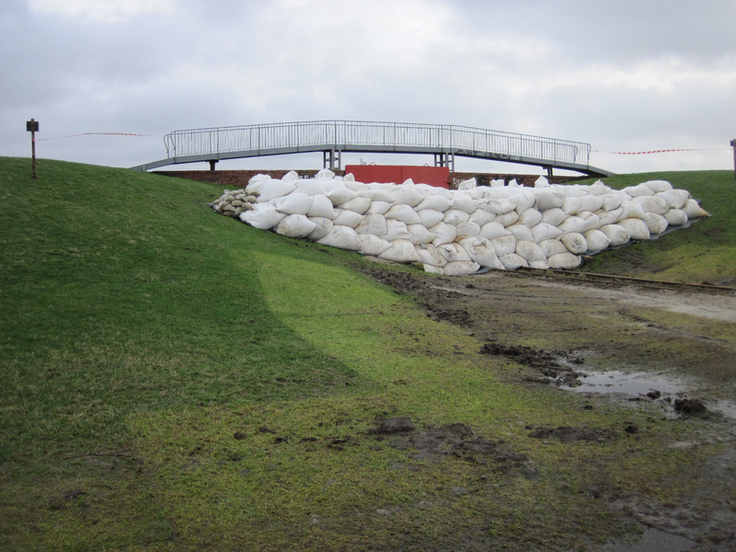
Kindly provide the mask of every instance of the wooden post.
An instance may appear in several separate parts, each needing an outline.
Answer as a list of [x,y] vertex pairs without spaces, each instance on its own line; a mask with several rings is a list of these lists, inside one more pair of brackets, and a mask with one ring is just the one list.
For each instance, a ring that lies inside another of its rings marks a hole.
[[730,143],[733,150],[734,161],[734,165],[735,177],[736,179],[736,139],[730,141]]
[[39,123],[32,118],[30,121],[27,121],[27,131],[31,131],[32,151],[32,162],[33,178],[35,179],[37,175],[36,172],[36,163],[35,140],[35,134],[39,129]]

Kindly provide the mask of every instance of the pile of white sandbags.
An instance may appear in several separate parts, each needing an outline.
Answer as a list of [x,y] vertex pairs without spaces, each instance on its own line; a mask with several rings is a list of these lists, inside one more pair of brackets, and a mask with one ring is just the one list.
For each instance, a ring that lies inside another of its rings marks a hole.
[[506,187],[502,180],[478,188],[474,179],[462,182],[455,191],[407,181],[402,184],[359,183],[349,174],[342,178],[325,169],[313,178],[301,179],[292,171],[279,180],[261,174],[252,178],[245,190],[227,191],[211,205],[216,212],[238,218],[253,227],[402,263],[419,263],[429,272],[451,275],[475,273],[482,268],[513,270],[523,267],[542,269],[576,269],[582,264],[582,255],[590,255],[635,241],[648,240],[668,229],[708,215],[687,191],[675,189],[666,181],[651,181],[616,191],[599,181],[592,185],[551,185],[541,176],[533,188],[518,186],[514,180]]

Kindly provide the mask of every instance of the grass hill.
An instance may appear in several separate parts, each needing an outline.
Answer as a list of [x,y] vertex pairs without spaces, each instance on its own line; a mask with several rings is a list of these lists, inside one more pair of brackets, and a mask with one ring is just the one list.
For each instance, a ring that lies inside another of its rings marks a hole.
[[[569,424],[579,416],[581,401],[508,383],[505,364],[491,357],[470,363],[461,353],[477,352],[478,342],[458,329],[429,320],[410,299],[396,295],[350,268],[354,255],[252,229],[232,219],[215,215],[207,206],[222,191],[210,184],[116,169],[40,160],[37,179],[31,179],[29,159],[0,158],[0,298],[0,548],[4,550],[350,550],[452,547],[462,533],[483,534],[495,544],[568,547],[605,540],[611,532],[624,530],[619,519],[583,492],[559,499],[560,485],[577,485],[576,475],[565,471],[570,462],[599,455],[584,448],[572,453],[523,441],[517,422]],[[714,216],[654,242],[599,256],[590,270],[623,270],[693,281],[734,282],[735,272],[732,177],[725,172],[657,174],[692,192]],[[411,453],[360,440],[381,418],[403,416],[433,428],[461,422],[484,433],[502,434],[518,455],[505,474],[457,457],[438,465],[426,459],[420,472],[408,468]],[[620,477],[622,485],[638,486],[645,479],[655,495],[663,491],[653,478],[676,473],[678,459],[665,455],[648,458],[645,451]],[[637,413],[612,411],[590,413],[592,424],[635,422]],[[492,503],[463,491],[481,479],[498,491]],[[523,457],[543,467],[532,476],[524,471]],[[441,489],[453,489],[445,500],[429,501]],[[624,187],[632,177],[620,176],[610,182]]]

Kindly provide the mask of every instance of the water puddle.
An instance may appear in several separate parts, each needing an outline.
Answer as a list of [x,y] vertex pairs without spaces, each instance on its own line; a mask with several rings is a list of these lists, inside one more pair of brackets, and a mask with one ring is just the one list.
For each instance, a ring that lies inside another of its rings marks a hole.
[[636,396],[659,392],[660,396],[677,394],[686,391],[685,383],[671,378],[664,374],[634,372],[630,373],[619,371],[608,371],[606,372],[589,372],[577,378],[578,385],[574,387],[565,387],[564,389],[577,392],[591,392],[604,394],[617,393]]
[[688,550],[697,544],[695,542],[683,537],[666,533],[652,528],[648,528],[639,543],[631,544],[609,544],[600,552],[680,552]]

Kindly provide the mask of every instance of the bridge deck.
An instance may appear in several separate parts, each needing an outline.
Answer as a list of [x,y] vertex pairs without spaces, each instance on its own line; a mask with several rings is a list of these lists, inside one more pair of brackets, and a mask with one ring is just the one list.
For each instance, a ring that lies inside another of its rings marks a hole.
[[341,152],[370,153],[434,154],[440,164],[454,164],[454,156],[469,157],[572,170],[593,176],[609,176],[610,172],[589,165],[591,146],[585,143],[460,126],[406,123],[346,121],[309,121],[174,131],[164,138],[168,158],[134,167],[139,170],[148,170],[175,164],[311,152],[325,152],[325,162],[332,168],[339,167]]

